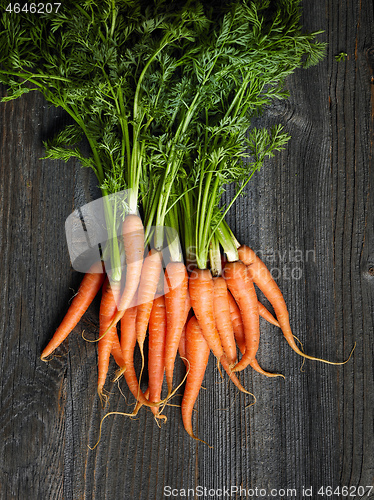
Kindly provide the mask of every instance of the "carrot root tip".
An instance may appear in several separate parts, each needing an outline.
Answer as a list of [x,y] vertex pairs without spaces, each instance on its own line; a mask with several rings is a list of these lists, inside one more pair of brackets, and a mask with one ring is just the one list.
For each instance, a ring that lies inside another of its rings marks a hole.
[[190,436],[191,437],[197,441],[202,443],[206,445],[211,449],[215,448],[214,447],[213,445],[210,445],[205,441],[199,438],[192,433],[188,432],[188,433]]
[[109,400],[109,397],[105,392],[103,388],[104,387],[98,387],[98,395],[100,399],[102,407],[103,408],[105,408]]
[[99,443],[101,439],[102,432],[102,428],[103,422],[108,416],[113,415],[120,415],[124,416],[133,417],[137,414],[135,413],[127,413],[116,411],[111,411],[113,412],[109,412],[105,415],[103,417],[100,422],[99,432],[99,436],[98,440],[94,446],[92,447],[89,445],[87,445],[88,447],[91,451],[95,449]]
[[166,424],[167,420],[168,420],[166,416],[164,415],[159,414],[155,414],[154,417],[154,419],[158,427],[161,428],[161,424],[164,423]]

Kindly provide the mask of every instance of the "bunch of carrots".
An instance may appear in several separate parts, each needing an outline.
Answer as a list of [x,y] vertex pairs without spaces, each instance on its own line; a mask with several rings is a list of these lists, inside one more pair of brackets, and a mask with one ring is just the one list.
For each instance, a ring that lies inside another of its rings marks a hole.
[[[286,78],[297,68],[315,65],[324,55],[325,45],[316,39],[320,32],[306,33],[300,28],[300,0],[231,0],[225,3],[214,0],[137,1],[127,0],[66,0],[58,11],[39,15],[3,9],[0,18],[0,82],[7,88],[6,102],[33,90],[41,92],[49,104],[64,109],[71,122],[45,143],[46,158],[67,161],[73,157],[95,173],[102,196],[108,239],[99,259],[90,267],[62,323],[40,356],[46,361],[71,332],[101,289],[100,322],[98,341],[98,393],[105,402],[104,388],[111,354],[118,366],[117,378],[124,377],[137,402],[136,411],[142,406],[149,406],[157,419],[163,418],[162,409],[175,392],[173,373],[178,350],[186,365],[187,376],[182,405],[183,423],[192,437],[192,410],[201,386],[210,350],[238,389],[246,392],[236,375],[248,366],[268,377],[282,376],[263,371],[256,358],[259,342],[259,315],[280,328],[292,349],[305,358],[313,359],[297,347],[290,326],[286,304],[268,269],[250,248],[237,242],[224,217],[269,156],[284,148],[289,138],[279,123],[269,130],[257,125],[259,114],[276,100],[287,98]],[[144,347],[148,335],[148,389],[143,393],[134,364],[134,350],[137,344],[145,367]],[[258,301],[255,284],[272,304],[276,318]],[[127,201],[111,204],[110,197],[128,191]],[[228,203],[222,196],[228,184],[233,188],[233,195]],[[162,396],[164,374],[168,393]]]
[[[123,375],[138,404],[133,414],[134,416],[142,405],[150,407],[156,418],[166,418],[160,411],[160,406],[165,405],[174,392],[173,381],[174,366],[178,350],[187,368],[187,378],[181,408],[184,426],[189,435],[197,439],[193,432],[192,421],[193,408],[202,384],[209,356],[211,350],[239,391],[247,392],[235,374],[249,366],[266,377],[278,377],[283,375],[266,372],[259,364],[256,358],[260,337],[259,320],[260,316],[281,329],[287,342],[296,353],[306,358],[333,364],[341,364],[309,356],[298,348],[291,330],[286,303],[280,290],[266,266],[250,247],[244,245],[238,246],[238,260],[226,263],[222,270],[222,275],[214,277],[208,268],[203,269],[193,266],[188,273],[184,262],[169,262],[162,276],[162,254],[153,249],[143,259],[145,242],[142,220],[138,215],[128,215],[123,222],[123,240],[126,253],[126,277],[123,289],[116,285],[112,286],[103,272],[102,262],[95,264],[85,276],[61,324],[42,353],[41,359],[46,361],[76,326],[101,288],[102,292],[99,317],[100,323],[98,346],[98,395],[105,400],[104,388],[111,354],[119,367],[117,377]],[[143,351],[147,332],[149,345],[148,354],[148,390],[142,393],[134,365],[134,351],[137,343],[144,361]],[[255,285],[261,290],[273,307],[277,319],[258,301]],[[166,398],[160,399],[165,375],[168,392]],[[160,276],[164,279],[166,293],[160,293]],[[237,346],[242,354],[239,361],[237,355]],[[116,325],[120,323],[120,338]]]

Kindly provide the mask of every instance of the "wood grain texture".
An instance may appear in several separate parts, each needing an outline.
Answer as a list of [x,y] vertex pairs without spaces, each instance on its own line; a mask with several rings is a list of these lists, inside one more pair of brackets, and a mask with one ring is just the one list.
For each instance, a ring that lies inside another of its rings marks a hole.
[[[84,342],[82,332],[92,338],[97,328],[99,303],[95,303],[50,363],[40,362],[39,355],[64,315],[69,300],[82,276],[71,269],[64,233],[65,219],[72,211],[98,195],[94,177],[75,162],[63,163],[43,160],[43,141],[68,120],[60,110],[50,109],[36,93],[1,105],[0,208],[2,265],[0,269],[0,359],[2,375],[0,385],[0,499],[158,499],[164,498],[164,488],[227,487],[257,488],[270,489],[296,488],[297,496],[277,495],[275,499],[302,498],[302,486],[313,487],[313,499],[319,486],[374,486],[373,421],[374,395],[374,196],[373,141],[374,123],[374,12],[371,0],[304,0],[303,24],[307,30],[324,29],[320,39],[328,42],[327,57],[317,67],[298,71],[288,80],[290,99],[273,105],[258,122],[263,127],[281,121],[292,138],[286,149],[263,167],[227,217],[238,239],[254,247],[277,276],[290,311],[291,325],[307,353],[333,360],[345,360],[354,342],[358,342],[350,363],[337,367],[300,359],[288,346],[277,329],[261,321],[262,333],[258,360],[265,369],[284,373],[287,380],[267,379],[248,369],[241,380],[247,389],[256,393],[257,405],[245,408],[252,400],[221,379],[211,356],[194,423],[198,435],[215,447],[211,449],[191,440],[184,431],[179,408],[167,407],[168,422],[159,430],[150,411],[143,409],[135,420],[117,414],[104,420],[100,444],[91,451],[99,435],[100,419],[105,416],[96,393],[97,346]],[[133,399],[124,385],[120,384],[125,400],[115,384],[108,383],[111,411],[128,412]],[[178,362],[176,379],[181,380],[185,368]],[[339,63],[334,57],[344,51],[349,57]],[[179,396],[172,403],[181,404]]]

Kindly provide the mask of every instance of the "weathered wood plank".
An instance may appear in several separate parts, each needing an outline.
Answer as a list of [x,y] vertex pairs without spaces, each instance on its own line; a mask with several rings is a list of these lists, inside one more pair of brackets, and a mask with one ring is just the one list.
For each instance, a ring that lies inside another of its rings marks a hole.
[[[374,227],[372,220],[373,199],[372,186],[373,158],[373,105],[371,101],[373,69],[367,57],[373,46],[373,6],[369,2],[347,3],[343,19],[337,12],[332,19],[339,24],[338,37],[332,37],[333,26],[329,27],[331,46],[337,51],[344,50],[349,56],[344,64],[335,65],[330,81],[332,146],[331,162],[333,174],[332,201],[331,205],[333,225],[335,313],[335,330],[343,345],[357,340],[357,346],[351,369],[345,371],[343,380],[339,380],[337,407],[340,428],[338,446],[340,451],[339,480],[341,484],[372,484],[374,477],[372,453],[364,453],[368,443],[373,443],[373,428],[367,424],[373,419],[372,407],[373,382],[372,363],[373,330],[372,299],[373,283],[365,279],[367,268],[363,270],[361,266],[363,252],[368,254]],[[363,299],[371,294],[371,305]]]
[[63,455],[65,416],[64,396],[66,367],[63,359],[57,359],[53,365],[48,366],[38,360],[40,348],[51,334],[64,313],[61,304],[65,304],[70,295],[69,288],[72,283],[69,263],[66,259],[66,245],[62,238],[64,218],[73,205],[73,192],[61,188],[73,180],[74,170],[58,167],[50,162],[41,162],[42,151],[41,136],[46,127],[54,123],[56,111],[47,110],[40,96],[30,95],[18,102],[11,102],[0,107],[2,129],[1,174],[1,252],[3,259],[1,270],[1,370],[2,376],[1,399],[1,468],[3,476],[1,483],[1,497],[6,498],[21,498],[27,496],[31,488],[37,497],[61,498],[63,483]]

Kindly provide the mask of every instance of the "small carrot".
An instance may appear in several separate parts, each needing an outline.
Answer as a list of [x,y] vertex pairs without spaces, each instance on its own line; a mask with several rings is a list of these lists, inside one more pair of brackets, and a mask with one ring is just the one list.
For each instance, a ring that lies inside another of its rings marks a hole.
[[138,344],[143,358],[143,348],[150,316],[153,304],[153,300],[156,292],[162,266],[162,256],[161,252],[152,249],[144,260],[137,297],[137,302],[136,331]]
[[279,376],[279,374],[268,373],[260,367],[256,359],[256,356],[259,345],[260,334],[259,323],[259,310],[257,297],[253,282],[248,273],[245,265],[240,261],[226,263],[224,270],[224,276],[228,287],[239,307],[243,323],[246,349],[241,359],[234,368],[233,371],[239,371],[244,369],[249,364],[258,372],[269,377]]
[[232,295],[231,292],[228,292],[229,306],[230,310],[230,314],[234,332],[235,339],[241,353],[244,354],[245,350],[245,343],[244,328],[241,315],[239,308]]
[[280,328],[280,327],[279,323],[265,306],[260,302],[258,302],[259,311],[259,315],[262,317],[268,322]]
[[191,301],[189,291],[187,287],[185,306],[184,313],[184,325],[188,324],[187,323],[188,318],[191,313],[192,316],[191,305]]
[[341,362],[333,362],[308,355],[301,351],[297,345],[293,336],[289,320],[289,313],[283,296],[278,286],[272,277],[270,272],[264,263],[255,253],[252,249],[243,244],[238,250],[239,257],[245,265],[247,265],[254,282],[261,290],[272,305],[281,329],[285,338],[290,346],[296,353],[305,358],[312,360],[320,361],[328,364],[337,365],[343,364],[348,360]]
[[187,368],[186,353],[185,340],[186,326],[190,318],[191,316],[192,318],[191,304],[189,292],[187,289],[187,294],[186,299],[184,315],[184,325],[182,331],[178,349],[179,354],[183,361],[183,362]]
[[189,321],[186,328],[186,353],[189,364],[189,368],[181,407],[182,417],[184,427],[188,434],[195,439],[202,441],[194,435],[192,425],[192,414],[195,402],[198,396],[205,373],[209,357],[210,349],[202,333],[196,317],[192,317]]
[[[134,366],[134,352],[136,344],[136,322],[137,306],[131,305],[133,306],[126,310],[121,320],[121,347],[124,361],[124,365],[119,374],[123,373],[130,391],[134,396],[138,402],[146,406],[159,406],[156,404],[150,403],[140,389]],[[133,305],[135,303],[136,297],[133,297]]]
[[117,335],[117,330],[115,324],[104,336],[103,334],[107,329],[116,310],[116,305],[120,292],[120,288],[119,284],[110,284],[107,279],[104,284],[99,315],[99,330],[100,338],[98,342],[98,393],[101,399],[103,396],[103,390],[109,365],[110,355],[115,338]]
[[[157,402],[160,400],[164,375],[165,363],[165,357],[166,325],[166,318],[165,299],[162,294],[154,299],[149,321],[148,365],[148,372],[149,402]],[[157,417],[167,418],[163,416],[159,416],[159,409],[156,407],[151,407],[153,414]]]
[[167,323],[167,327],[165,351],[165,372],[169,396],[172,391],[174,366],[182,331],[186,318],[184,314],[186,306],[186,300],[188,288],[188,277],[185,265],[181,262],[171,262],[166,266],[165,275],[165,300]]
[[191,304],[203,335],[210,348],[229,376],[229,377],[239,390],[246,393],[252,394],[245,390],[231,369],[228,361],[224,353],[219,335],[215,325],[214,312],[214,287],[211,272],[207,269],[194,269],[189,280],[189,288]]
[[129,307],[136,292],[140,281],[141,273],[143,264],[144,248],[144,227],[141,218],[135,214],[131,214],[126,216],[122,226],[122,231],[124,247],[126,259],[126,277],[125,286],[119,301],[117,308],[117,312],[108,326],[108,330],[118,322]]
[[[245,350],[245,342],[244,329],[242,320],[239,308],[236,303],[230,292],[228,292],[229,304],[230,310],[230,314],[234,332],[235,339],[241,353],[244,354]],[[272,324],[279,327],[279,324],[272,314],[268,310],[261,302],[258,302],[259,310],[259,314],[265,319]]]
[[121,368],[124,366],[124,360],[120,344],[118,337],[118,333],[116,331],[116,335],[114,336],[112,348],[111,353],[117,365]]
[[184,325],[181,336],[179,344],[178,349],[179,354],[182,359],[184,364],[187,366],[186,357],[185,337],[186,331],[186,325]]
[[213,278],[214,288],[214,311],[216,326],[220,336],[223,349],[230,364],[233,365],[237,362],[237,357],[235,339],[230,313],[230,308],[229,303],[227,286],[225,280],[221,277]]
[[[140,409],[143,405],[142,403],[138,401],[134,409],[133,414],[132,416],[136,416]],[[148,400],[149,398],[149,389],[148,387],[144,393],[145,398]]]
[[45,361],[48,356],[63,342],[78,323],[99,291],[104,281],[105,276],[101,262],[96,262],[85,275],[80,285],[79,289],[72,302],[63,320],[53,336],[41,354],[41,360]]
[[219,334],[216,328],[214,316],[214,288],[212,276],[210,270],[206,269],[195,269],[191,275],[189,281],[189,290],[192,308],[202,331],[204,337],[213,353],[219,361],[224,355],[223,348]]
[[258,257],[252,249],[245,245],[243,245],[238,250],[239,257],[245,265],[247,265],[254,282],[264,294],[271,304],[275,312],[276,316],[286,340],[294,351],[301,356],[311,359],[317,359],[312,357],[310,358],[301,351],[297,345],[293,336],[289,320],[289,314],[282,294],[280,290],[263,261]]

